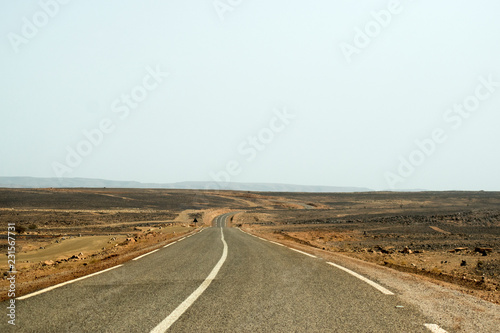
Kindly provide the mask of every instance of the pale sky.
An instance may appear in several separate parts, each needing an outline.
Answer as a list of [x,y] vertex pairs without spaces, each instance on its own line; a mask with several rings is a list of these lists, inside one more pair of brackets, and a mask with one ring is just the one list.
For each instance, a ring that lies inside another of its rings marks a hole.
[[1,0],[0,27],[0,176],[77,177],[154,182],[207,181],[259,182],[366,187],[374,189],[500,190],[499,164],[500,120],[500,1],[385,1],[211,0],[19,1]]

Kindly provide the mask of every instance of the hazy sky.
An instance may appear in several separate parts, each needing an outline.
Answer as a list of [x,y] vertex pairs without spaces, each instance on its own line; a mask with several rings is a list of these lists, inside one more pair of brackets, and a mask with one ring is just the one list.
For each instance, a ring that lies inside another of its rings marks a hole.
[[0,41],[0,176],[81,177],[158,182],[219,180],[341,186],[361,186],[375,189],[500,190],[499,162],[500,120],[500,1],[381,1],[213,0],[17,1],[1,0]]

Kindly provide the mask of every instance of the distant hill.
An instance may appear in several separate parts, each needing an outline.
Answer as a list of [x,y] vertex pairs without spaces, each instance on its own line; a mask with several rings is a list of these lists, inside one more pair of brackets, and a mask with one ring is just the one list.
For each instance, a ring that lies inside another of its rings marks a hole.
[[174,189],[213,189],[228,190],[274,192],[365,192],[373,190],[367,188],[353,187],[316,186],[264,183],[238,183],[234,182],[226,183],[204,182],[189,182],[167,183],[163,184],[159,183],[143,183],[132,181],[116,181],[99,179],[79,178],[48,178],[26,177],[0,177],[0,187],[13,188],[74,188],[78,187],[93,188],[151,188]]

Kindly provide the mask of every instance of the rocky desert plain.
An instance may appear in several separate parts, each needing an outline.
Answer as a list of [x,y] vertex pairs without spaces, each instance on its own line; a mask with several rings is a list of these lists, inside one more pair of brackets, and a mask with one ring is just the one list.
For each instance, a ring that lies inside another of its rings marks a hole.
[[71,188],[15,189],[2,188],[0,192],[0,247],[5,257],[0,263],[0,298],[6,300],[9,283],[6,279],[9,274],[7,234],[9,222],[16,225],[16,244],[17,296],[108,268],[131,259],[203,228],[210,227],[215,217],[223,213],[234,212],[230,225],[264,238],[306,251],[313,251],[351,257],[415,275],[421,278],[500,305],[500,192],[370,192],[348,193],[295,193],[193,190],[148,189]]

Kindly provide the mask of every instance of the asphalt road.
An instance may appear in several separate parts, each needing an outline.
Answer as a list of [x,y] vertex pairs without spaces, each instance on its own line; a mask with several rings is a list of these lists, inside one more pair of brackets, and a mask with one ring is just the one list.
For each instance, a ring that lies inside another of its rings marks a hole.
[[[371,285],[325,261],[249,235],[236,228],[225,228],[227,214],[216,219],[214,226],[141,258],[130,261],[117,268],[16,302],[16,327],[8,326],[5,314],[0,325],[0,332],[161,332],[166,330],[170,332],[430,332],[423,324],[430,322],[417,309],[400,301],[396,295],[385,294]],[[6,314],[7,303],[3,302],[1,307]]]

